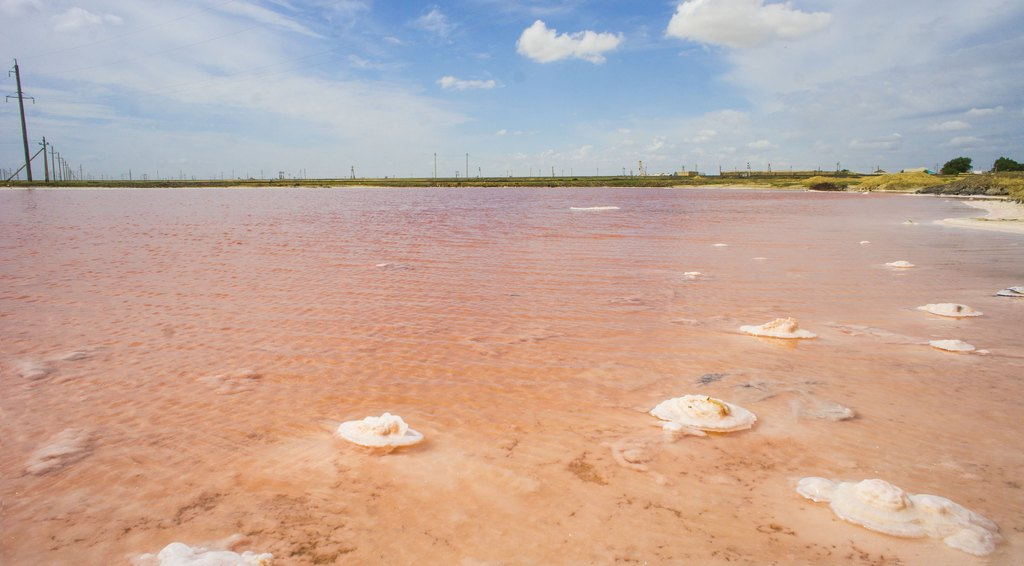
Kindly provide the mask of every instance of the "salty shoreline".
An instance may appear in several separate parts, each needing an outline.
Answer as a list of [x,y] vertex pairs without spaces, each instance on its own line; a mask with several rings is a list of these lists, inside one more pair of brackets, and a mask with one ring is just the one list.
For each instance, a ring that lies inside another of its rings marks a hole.
[[1024,205],[1006,200],[987,199],[981,200],[972,199],[962,201],[965,205],[986,211],[988,215],[981,217],[959,218],[948,218],[936,221],[937,224],[954,227],[976,229],[1020,234],[1024,234]]

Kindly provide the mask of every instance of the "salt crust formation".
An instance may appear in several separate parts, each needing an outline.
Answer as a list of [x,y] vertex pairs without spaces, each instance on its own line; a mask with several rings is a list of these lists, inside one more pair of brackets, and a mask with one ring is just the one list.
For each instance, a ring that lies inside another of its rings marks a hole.
[[756,421],[756,415],[745,408],[705,395],[683,395],[685,396],[665,400],[651,410],[650,414],[667,422],[663,424],[664,430],[672,432],[683,432],[704,437],[704,431],[721,433],[749,429]]
[[749,325],[741,326],[739,331],[756,336],[767,337],[790,339],[807,339],[816,338],[817,335],[807,330],[800,329],[797,321],[791,317],[787,318],[778,318],[768,323],[758,326]]
[[929,342],[929,345],[934,348],[946,351],[955,352],[971,352],[976,350],[974,346],[963,341],[953,339],[955,340],[934,340]]
[[703,277],[704,273],[697,271],[684,272],[684,277],[689,280],[696,280]]
[[916,308],[936,315],[955,318],[983,316],[983,313],[963,304],[945,303],[940,303],[936,304],[927,304]]
[[712,245],[715,247],[728,247],[728,244],[724,243],[716,243]]
[[867,240],[863,240],[858,243],[861,245],[866,245],[871,243],[871,242]]
[[892,484],[880,479],[869,479],[858,482],[838,482],[818,477],[806,477],[799,481],[796,490],[801,496],[816,502],[829,502],[834,513],[842,519],[875,531],[895,536],[911,538],[929,537],[942,539],[948,546],[978,556],[989,555],[1001,539],[997,525],[983,516],[973,512],[946,498],[925,494],[911,494]]
[[885,264],[887,267],[900,268],[911,268],[915,267],[915,265],[905,260],[897,260],[899,261],[890,262]]
[[1001,290],[996,293],[996,296],[1006,297],[1010,297],[1019,298],[1024,297],[1024,286],[1013,286]]
[[155,557],[151,554],[146,554],[139,557],[136,563],[145,565],[156,564],[163,566],[273,566],[273,555],[269,553],[256,554],[250,551],[239,553],[226,550],[211,550],[201,547],[191,547],[181,542],[173,542],[160,551]]
[[81,429],[67,429],[50,438],[47,444],[35,451],[30,458],[24,471],[36,475],[42,475],[60,470],[85,458],[91,453],[91,432]]
[[338,426],[336,434],[349,441],[362,446],[373,447],[396,447],[417,444],[423,440],[422,434],[410,428],[401,417],[386,412],[379,417],[368,416],[362,420],[345,422]]

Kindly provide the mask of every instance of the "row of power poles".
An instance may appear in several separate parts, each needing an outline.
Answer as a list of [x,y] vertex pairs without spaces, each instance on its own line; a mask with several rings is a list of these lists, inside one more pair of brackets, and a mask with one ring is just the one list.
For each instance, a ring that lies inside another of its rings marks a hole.
[[[33,182],[32,161],[42,152],[44,167],[44,177],[46,182],[72,180],[76,178],[75,171],[44,137],[39,144],[41,148],[31,155],[26,120],[24,102],[26,98],[34,102],[34,98],[25,96],[21,85],[20,68],[15,58],[13,69],[9,70],[9,75],[14,74],[16,81],[17,91],[15,95],[8,95],[5,99],[18,98],[22,132],[25,164],[5,180],[9,181],[19,174],[23,168],[26,172],[26,177],[29,182]],[[77,176],[81,179],[81,167]]]

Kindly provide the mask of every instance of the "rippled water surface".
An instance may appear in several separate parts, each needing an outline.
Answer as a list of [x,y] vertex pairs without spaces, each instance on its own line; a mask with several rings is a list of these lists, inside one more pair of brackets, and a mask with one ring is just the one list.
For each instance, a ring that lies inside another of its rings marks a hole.
[[[4,190],[0,194],[0,561],[4,564],[117,564],[175,541],[209,545],[236,533],[233,549],[272,552],[280,564],[599,564],[1018,563],[1024,559],[1024,347],[1024,300],[993,297],[995,290],[1024,283],[1024,236],[939,227],[932,220],[978,213],[956,202],[928,197],[732,190],[493,189],[266,189],[258,190]],[[988,559],[976,559],[931,539],[896,539],[843,522],[793,491],[803,475],[856,481],[879,476],[912,492],[943,495],[997,522],[1006,540]],[[668,438],[647,411],[664,399],[690,393],[714,395],[758,414],[753,430],[705,438]],[[375,454],[331,436],[338,422],[388,412],[401,415],[427,441],[389,454]],[[792,315],[819,338],[797,343],[742,335],[737,327]],[[939,302],[965,303],[986,315],[958,320],[929,315],[914,307]],[[989,354],[950,354],[927,346],[935,339],[963,339]],[[857,412],[853,420],[830,420],[837,403]],[[913,262],[912,270],[884,267],[896,259]]]

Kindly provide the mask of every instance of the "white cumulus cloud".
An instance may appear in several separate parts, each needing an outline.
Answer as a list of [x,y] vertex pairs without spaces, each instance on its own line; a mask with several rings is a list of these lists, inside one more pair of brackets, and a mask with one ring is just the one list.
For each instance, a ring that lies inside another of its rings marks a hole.
[[471,80],[459,79],[453,76],[444,76],[436,82],[444,89],[465,90],[476,89],[489,90],[495,88],[497,82],[493,79],[487,80]]
[[118,16],[111,14],[107,14],[101,16],[79,7],[72,7],[63,13],[53,18],[54,26],[54,30],[60,32],[70,31],[96,25],[109,24],[118,25],[122,23],[122,19]]
[[956,131],[969,129],[971,125],[966,122],[958,120],[952,120],[932,125],[927,129],[930,131]]
[[778,40],[795,39],[817,32],[827,27],[832,21],[831,14],[820,12],[805,12],[792,8],[789,2],[765,5],[764,0],[687,0],[679,4],[665,31],[668,36],[707,44],[722,45],[734,48],[749,48],[763,46]]
[[547,63],[569,58],[578,58],[597,64],[605,62],[604,53],[615,49],[624,41],[622,35],[604,32],[584,31],[570,34],[564,33],[560,34],[554,29],[549,29],[543,21],[537,20],[523,32],[517,42],[517,52],[533,60],[543,63]]

